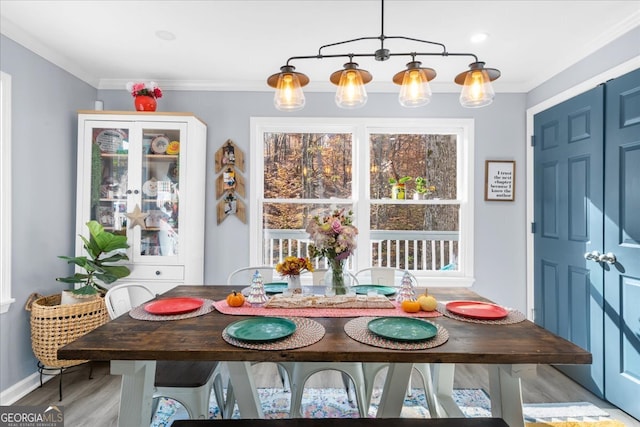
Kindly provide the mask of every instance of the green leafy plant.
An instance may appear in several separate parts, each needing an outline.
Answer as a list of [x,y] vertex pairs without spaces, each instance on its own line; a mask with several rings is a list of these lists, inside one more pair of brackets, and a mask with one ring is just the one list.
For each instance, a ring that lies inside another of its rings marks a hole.
[[79,235],[84,243],[84,248],[88,255],[75,257],[59,256],[59,258],[66,260],[68,264],[74,264],[85,270],[85,273],[76,273],[72,276],[55,279],[58,281],[71,284],[83,283],[84,285],[71,291],[76,295],[93,295],[106,292],[105,288],[95,281],[99,280],[107,285],[129,275],[131,271],[126,266],[110,264],[129,259],[122,250],[129,247],[125,236],[118,235],[105,231],[102,225],[94,220],[87,222],[90,235],[89,239]]
[[396,178],[389,178],[389,184],[393,185],[398,184],[404,184],[412,179],[413,178],[409,176],[405,176],[403,177],[398,179]]
[[421,194],[430,194],[436,190],[436,187],[432,185],[429,185],[427,180],[425,178],[421,177],[417,177],[415,178],[416,190],[415,188],[416,193]]

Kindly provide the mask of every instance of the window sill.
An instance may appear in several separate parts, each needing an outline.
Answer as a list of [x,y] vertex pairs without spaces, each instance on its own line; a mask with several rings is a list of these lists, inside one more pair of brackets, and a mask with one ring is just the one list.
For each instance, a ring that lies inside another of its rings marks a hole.
[[4,313],[8,312],[9,308],[10,308],[11,304],[15,302],[15,299],[12,298],[8,299],[8,300],[0,302],[0,314],[4,314]]

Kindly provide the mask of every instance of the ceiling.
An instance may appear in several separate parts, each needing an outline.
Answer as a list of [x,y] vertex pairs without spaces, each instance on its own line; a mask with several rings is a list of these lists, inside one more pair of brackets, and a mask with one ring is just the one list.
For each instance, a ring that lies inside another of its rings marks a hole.
[[[155,80],[162,89],[209,90],[270,90],[265,79],[278,70],[292,56],[316,55],[321,45],[362,37],[378,37],[382,31],[380,0],[329,0],[129,1],[0,0],[0,32],[96,87],[102,89],[124,89],[125,82]],[[500,69],[502,77],[494,83],[497,92],[526,92],[618,37],[640,25],[640,0],[469,1],[387,0],[384,4],[384,34],[445,43],[448,52],[474,53],[488,67]],[[434,68],[438,74],[432,85],[434,91],[458,91],[452,79],[473,61],[473,57],[431,56],[422,58],[423,66]],[[291,62],[311,79],[308,91],[334,90],[327,77],[340,68],[347,58],[314,59]],[[398,90],[390,81],[393,75],[404,68],[410,57],[394,57],[381,63],[371,58],[359,58],[355,61],[374,75],[369,91]],[[324,54],[371,53],[381,46],[378,40],[356,42],[323,50]],[[428,44],[399,40],[387,40],[384,45],[392,52],[441,52]],[[490,35],[485,42],[476,45],[470,41],[470,36],[480,31]],[[168,41],[157,35],[170,34],[176,38]]]

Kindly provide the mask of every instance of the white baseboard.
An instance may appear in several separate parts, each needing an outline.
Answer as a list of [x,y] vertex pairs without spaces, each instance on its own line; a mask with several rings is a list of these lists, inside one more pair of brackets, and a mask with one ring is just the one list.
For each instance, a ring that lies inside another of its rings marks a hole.
[[[0,405],[5,406],[11,405],[34,390],[40,387],[40,375],[37,371],[10,387],[0,392]],[[43,374],[43,384],[54,378],[54,375]]]

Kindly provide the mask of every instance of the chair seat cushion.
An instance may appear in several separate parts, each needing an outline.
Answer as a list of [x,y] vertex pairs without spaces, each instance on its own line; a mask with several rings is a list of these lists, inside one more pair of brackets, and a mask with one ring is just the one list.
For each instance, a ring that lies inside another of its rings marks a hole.
[[154,385],[157,387],[175,387],[188,388],[199,387],[207,383],[217,366],[219,362],[203,361],[195,361],[191,362],[183,361],[157,361]]

